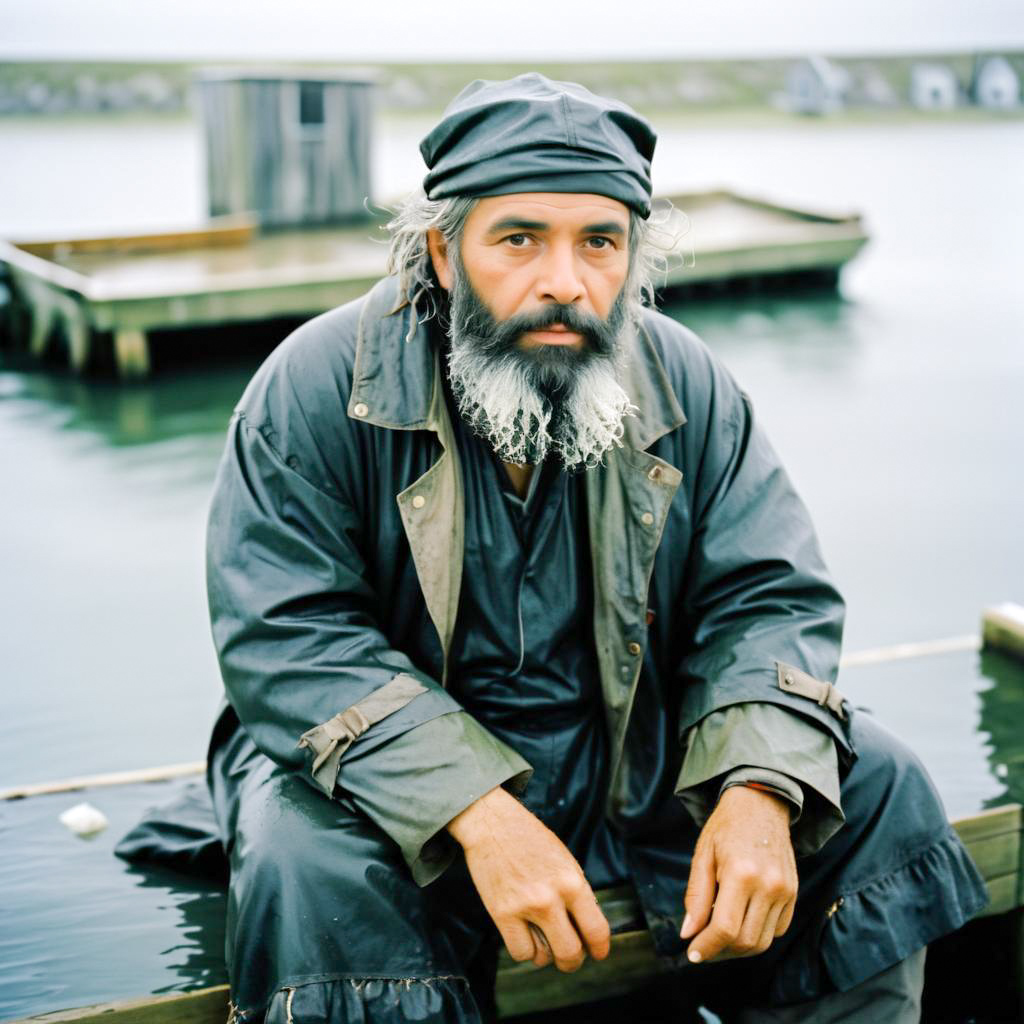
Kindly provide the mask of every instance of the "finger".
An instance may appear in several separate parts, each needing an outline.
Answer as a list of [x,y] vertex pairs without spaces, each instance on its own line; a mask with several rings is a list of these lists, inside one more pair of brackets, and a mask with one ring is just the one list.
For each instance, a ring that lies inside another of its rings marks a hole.
[[793,919],[795,907],[795,897],[785,904],[776,925],[775,934],[777,936],[783,935],[788,931]]
[[714,905],[716,888],[716,865],[714,855],[708,851],[709,847],[698,844],[692,862],[684,902],[686,912],[680,934],[684,940],[691,938],[707,925]]
[[734,885],[725,885],[719,889],[712,914],[706,927],[699,931],[688,947],[687,955],[691,962],[696,963],[708,960],[732,947],[739,933],[746,915],[749,896],[745,890]]
[[553,958],[550,947],[542,931],[535,925],[528,922],[527,925],[533,940],[535,949],[534,951],[533,962],[537,967],[546,967],[551,963]]
[[762,951],[759,947],[767,919],[772,914],[772,927],[782,904],[777,909],[771,899],[761,894],[755,894],[748,904],[739,932],[730,948],[731,952],[741,956],[747,956]]
[[564,908],[533,922],[542,932],[547,942],[557,968],[564,972],[572,972],[579,969],[585,958],[583,945],[579,935],[570,922]]
[[605,959],[610,952],[611,934],[609,923],[600,908],[589,885],[570,903],[569,910],[576,929],[590,955],[599,960]]
[[502,922],[496,922],[500,934],[510,956],[515,962],[523,962],[533,959],[536,954],[535,943],[526,923],[519,919],[507,919]]
[[758,941],[756,951],[758,953],[764,952],[769,948],[777,933],[778,921],[786,907],[786,903],[777,903],[771,909],[766,916],[763,929]]

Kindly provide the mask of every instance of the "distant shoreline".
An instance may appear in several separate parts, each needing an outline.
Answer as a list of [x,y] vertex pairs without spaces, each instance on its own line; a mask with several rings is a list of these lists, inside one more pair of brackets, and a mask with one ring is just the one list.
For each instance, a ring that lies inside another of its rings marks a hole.
[[[316,62],[92,62],[16,61],[0,63],[0,116],[73,117],[119,114],[185,114],[191,109],[191,84],[195,73],[206,67],[280,69],[311,73],[342,69],[371,78],[377,84],[377,109],[387,113],[439,111],[465,83],[476,78],[503,78],[534,69],[555,78],[570,79],[645,111],[687,114],[778,111],[787,117],[787,75],[806,57],[787,58],[609,62],[464,63],[379,63],[374,65]],[[1008,111],[980,110],[967,99],[977,58],[990,55],[963,52],[829,58],[828,63],[847,77],[849,84],[841,109],[825,115],[831,118],[867,113],[888,115],[917,111],[909,99],[914,65],[940,65],[952,72],[960,95],[951,110],[919,112],[927,117],[970,115],[1012,117],[1024,112],[1024,105]],[[1024,51],[1000,53],[1024,82]]]

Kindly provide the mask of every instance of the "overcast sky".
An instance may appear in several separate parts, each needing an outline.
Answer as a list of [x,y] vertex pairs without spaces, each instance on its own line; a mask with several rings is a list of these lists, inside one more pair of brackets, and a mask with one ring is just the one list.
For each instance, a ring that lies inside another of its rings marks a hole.
[[560,59],[782,55],[817,52],[830,54],[984,49],[1024,49],[1024,0],[616,0],[431,0],[53,0],[0,0],[0,58],[135,59],[487,60]]

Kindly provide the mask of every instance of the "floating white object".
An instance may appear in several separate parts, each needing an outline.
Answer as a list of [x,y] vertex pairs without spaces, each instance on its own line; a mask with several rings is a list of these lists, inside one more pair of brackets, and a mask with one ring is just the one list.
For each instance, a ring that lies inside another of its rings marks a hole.
[[59,816],[59,820],[71,831],[81,837],[90,837],[104,830],[109,824],[107,817],[98,809],[87,802],[83,802],[72,807],[65,811]]

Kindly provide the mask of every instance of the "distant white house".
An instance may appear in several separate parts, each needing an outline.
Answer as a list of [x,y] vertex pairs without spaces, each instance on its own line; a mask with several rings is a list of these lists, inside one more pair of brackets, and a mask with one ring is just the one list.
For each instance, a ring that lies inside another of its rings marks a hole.
[[1017,73],[1005,58],[998,56],[979,57],[975,63],[970,92],[971,98],[977,105],[992,109],[1015,109],[1020,103],[1020,80]]
[[911,68],[910,98],[913,105],[921,109],[940,110],[952,109],[957,105],[959,98],[959,85],[953,70],[946,66],[932,63],[918,63]]
[[799,61],[790,67],[786,77],[786,107],[797,113],[820,115],[836,111],[844,106],[851,84],[851,77],[845,69],[820,56],[812,56]]

